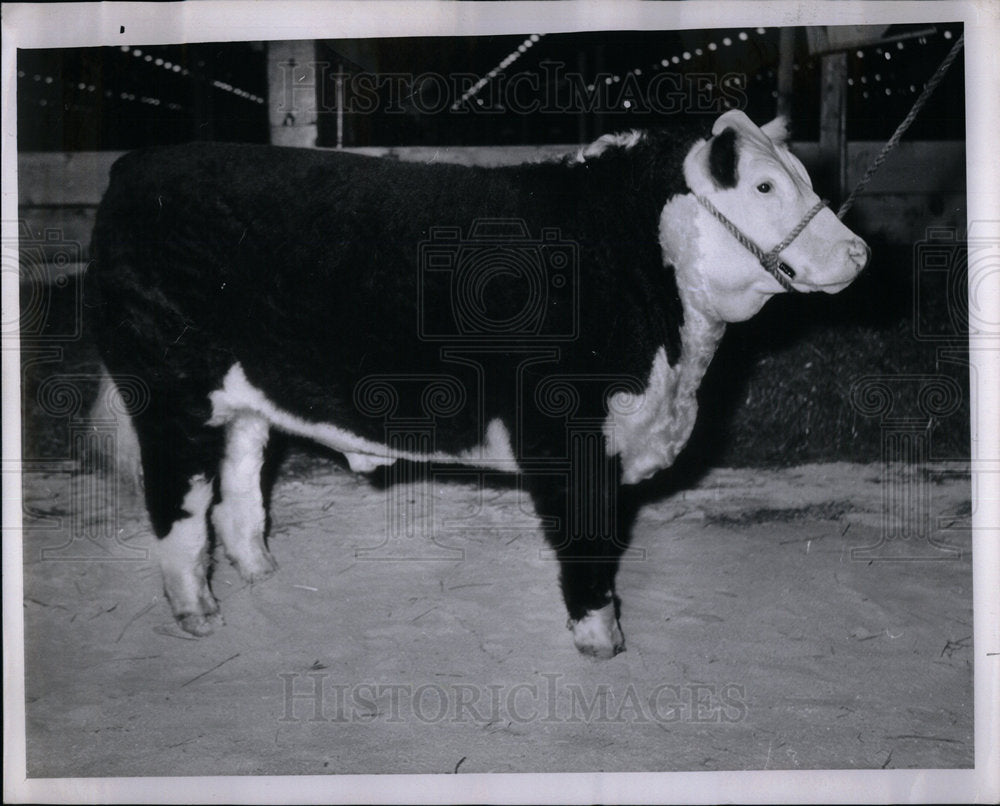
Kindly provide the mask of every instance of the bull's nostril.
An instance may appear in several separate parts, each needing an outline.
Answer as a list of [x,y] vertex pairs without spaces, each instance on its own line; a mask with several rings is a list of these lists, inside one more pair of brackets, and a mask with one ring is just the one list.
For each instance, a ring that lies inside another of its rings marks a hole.
[[859,270],[864,268],[868,263],[871,256],[871,250],[865,241],[857,237],[851,244],[849,251],[849,256],[855,261],[858,266]]

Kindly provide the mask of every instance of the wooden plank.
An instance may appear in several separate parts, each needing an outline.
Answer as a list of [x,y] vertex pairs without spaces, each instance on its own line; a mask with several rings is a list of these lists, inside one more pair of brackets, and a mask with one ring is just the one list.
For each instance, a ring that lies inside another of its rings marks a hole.
[[967,226],[966,197],[964,193],[925,194],[881,194],[863,195],[858,198],[850,213],[850,227],[871,242],[882,241],[895,244],[915,244],[926,239],[931,229],[951,229],[959,240],[966,238]]
[[[965,155],[965,143],[961,141],[903,141],[896,146],[866,188],[865,194],[898,193],[943,193],[964,191],[966,186]],[[848,143],[847,186],[849,190],[857,183],[884,145],[882,141],[861,141]],[[821,158],[818,143],[793,143],[790,148],[804,164],[812,176],[817,177]]]
[[459,146],[436,147],[428,146],[396,147],[368,147],[346,148],[342,151],[376,157],[386,157],[403,161],[432,163],[437,162],[492,167],[542,161],[574,153],[579,149],[579,145],[551,145],[529,146],[510,146],[465,147]]
[[886,25],[879,26],[873,25],[852,25],[850,26],[829,26],[806,29],[810,55],[814,57],[835,51],[839,51],[858,48],[871,47],[884,41],[883,36],[890,26]]
[[[927,226],[953,226],[963,234],[965,230],[965,143],[953,141],[900,143],[870,182],[852,215],[853,225],[866,236],[878,234],[894,242],[911,242],[922,238]],[[82,152],[73,154],[47,153],[18,154],[20,217],[27,224],[22,246],[22,259],[58,263],[77,259],[84,264],[89,257],[89,241],[98,202],[106,186],[109,167],[120,154],[113,152]],[[542,146],[356,148],[345,151],[407,161],[442,162],[488,166],[508,165],[553,158],[576,151],[577,145]],[[882,147],[883,142],[857,142],[848,145],[847,185],[853,187]],[[791,147],[815,178],[818,192],[829,192],[818,179],[820,152],[818,143],[796,143]]]
[[18,206],[71,205],[97,205],[107,186],[110,168],[113,163],[123,152],[30,152],[18,154]]
[[71,262],[84,262],[88,259],[91,233],[96,215],[96,207],[48,207],[44,208],[23,208],[19,210],[19,218],[22,225],[19,229],[19,249],[22,263],[29,261],[34,263],[45,262],[55,265],[61,265]]
[[[110,166],[123,152],[95,152],[59,153],[27,152],[18,155],[19,206],[23,208],[55,206],[96,206],[106,188]],[[917,193],[951,191],[965,187],[965,143],[960,141],[903,141],[896,148],[873,179],[869,187],[872,193],[900,192]],[[433,147],[373,147],[345,149],[350,152],[412,161],[443,162],[485,166],[517,164],[574,153],[580,146],[574,144],[533,146]],[[861,141],[848,144],[848,185],[853,187],[882,146],[883,142]],[[792,149],[812,172],[820,161],[817,143],[792,143]]]

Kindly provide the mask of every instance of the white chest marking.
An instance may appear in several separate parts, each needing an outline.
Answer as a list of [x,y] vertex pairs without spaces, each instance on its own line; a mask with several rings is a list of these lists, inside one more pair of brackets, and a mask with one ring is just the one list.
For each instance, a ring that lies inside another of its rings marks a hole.
[[722,334],[722,327],[711,325],[699,317],[694,321],[686,321],[681,331],[682,349],[680,359],[674,367],[669,366],[665,349],[660,347],[654,358],[646,391],[639,397],[623,392],[615,393],[609,400],[609,413],[604,426],[608,455],[620,454],[622,465],[622,484],[633,484],[648,478],[659,470],[671,465],[689,438],[697,416],[697,390]]
[[362,472],[393,463],[399,459],[461,464],[513,472],[518,470],[507,429],[499,419],[488,423],[483,444],[455,454],[440,452],[421,453],[395,449],[357,435],[330,423],[311,423],[277,406],[248,381],[238,362],[226,374],[222,387],[209,395],[212,405],[212,414],[207,424],[215,426],[222,426],[241,413],[251,412],[262,416],[274,427],[285,432],[308,438],[345,454],[352,470]]

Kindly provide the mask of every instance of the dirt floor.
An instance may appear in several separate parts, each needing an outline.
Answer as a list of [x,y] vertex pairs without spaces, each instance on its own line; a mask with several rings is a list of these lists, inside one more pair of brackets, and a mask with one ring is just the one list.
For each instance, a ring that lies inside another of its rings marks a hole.
[[[557,568],[516,485],[482,486],[469,477],[440,481],[428,499],[416,483],[382,487],[331,462],[308,458],[286,463],[272,491],[271,546],[282,568],[268,581],[248,587],[219,555],[212,584],[227,622],[213,637],[195,640],[174,626],[148,553],[151,542],[142,503],[101,476],[37,466],[25,476],[25,610],[28,774],[32,777],[95,776],[971,767],[973,758],[970,484],[967,466],[942,464],[896,472],[873,465],[829,464],[778,470],[713,470],[690,489],[650,499],[639,514],[633,544],[618,579],[627,652],[607,662],[580,657],[573,646],[556,582]],[[401,527],[386,532],[387,514],[402,512]]]

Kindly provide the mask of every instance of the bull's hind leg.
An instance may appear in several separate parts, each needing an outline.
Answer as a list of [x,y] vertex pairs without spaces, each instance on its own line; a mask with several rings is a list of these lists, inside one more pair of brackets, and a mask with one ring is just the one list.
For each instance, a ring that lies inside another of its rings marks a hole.
[[159,543],[159,557],[165,592],[177,621],[186,632],[200,636],[210,634],[220,619],[218,605],[209,588],[207,577],[208,543],[206,514],[212,499],[212,484],[202,474],[190,479],[189,489],[182,502],[182,515],[172,523],[169,531]]
[[212,480],[216,472],[222,448],[221,429],[205,426],[204,404],[199,405],[195,400],[161,393],[152,393],[149,407],[134,417],[142,459],[146,502],[155,534],[159,538],[157,551],[165,592],[177,621],[184,630],[195,635],[209,635],[220,621],[218,604],[210,592],[208,581],[208,530],[207,513],[213,498]]
[[212,510],[212,522],[228,556],[244,580],[251,582],[265,579],[273,574],[278,566],[264,544],[265,514],[261,489],[261,472],[269,431],[269,424],[262,416],[247,413],[238,415],[227,424],[225,454],[220,466],[220,500]]

